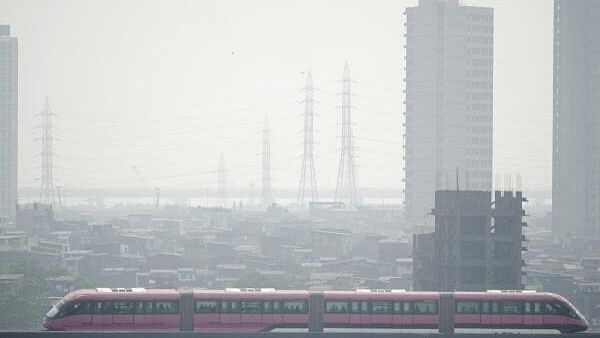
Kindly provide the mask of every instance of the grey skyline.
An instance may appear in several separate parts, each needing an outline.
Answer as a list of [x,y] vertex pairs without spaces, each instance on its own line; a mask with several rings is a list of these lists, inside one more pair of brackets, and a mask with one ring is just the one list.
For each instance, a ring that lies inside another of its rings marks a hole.
[[[319,182],[324,191],[334,188],[338,161],[338,118],[339,69],[346,58],[352,64],[356,108],[354,113],[358,171],[362,187],[402,189],[402,148],[404,10],[417,1],[266,1],[178,2],[106,1],[0,1],[0,22],[13,25],[13,34],[21,40],[20,105],[20,187],[37,187],[40,161],[34,156],[40,150],[33,127],[41,122],[34,116],[40,112],[47,93],[57,117],[56,172],[57,183],[68,188],[92,188],[141,187],[132,168],[137,166],[150,185],[164,188],[217,187],[215,159],[222,150],[228,156],[228,185],[234,189],[260,183],[260,131],[264,114],[269,113],[272,133],[273,187],[296,189],[302,153],[302,93],[298,91],[304,84],[306,71],[312,66],[317,104],[316,164]],[[526,188],[549,189],[551,179],[552,1],[509,1],[495,2],[489,1],[462,1],[466,4],[493,6],[496,14],[495,67],[495,115],[494,166],[496,173],[521,173]]]

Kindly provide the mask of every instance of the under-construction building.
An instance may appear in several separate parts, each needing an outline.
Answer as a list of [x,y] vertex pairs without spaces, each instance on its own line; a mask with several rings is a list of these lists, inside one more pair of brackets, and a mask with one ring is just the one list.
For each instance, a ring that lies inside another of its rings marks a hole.
[[18,136],[17,138],[18,122],[18,45],[17,38],[10,36],[10,26],[6,25],[0,25],[0,88],[1,92],[0,99],[0,219],[5,218],[14,220],[16,216],[17,192],[17,162]]
[[432,213],[435,217],[435,232],[413,235],[413,281],[415,290],[440,290],[449,291],[458,290],[473,291],[478,290],[501,289],[517,290],[522,288],[521,279],[523,261],[520,253],[525,249],[522,245],[524,238],[522,232],[524,212],[522,206],[524,199],[521,192],[503,191],[496,191],[492,203],[490,191],[472,191],[444,190],[435,193],[435,208]]
[[552,213],[553,230],[563,235],[569,233],[577,237],[600,236],[600,19],[600,0],[579,0],[575,1],[555,0],[554,35],[554,90],[553,113],[553,180]]

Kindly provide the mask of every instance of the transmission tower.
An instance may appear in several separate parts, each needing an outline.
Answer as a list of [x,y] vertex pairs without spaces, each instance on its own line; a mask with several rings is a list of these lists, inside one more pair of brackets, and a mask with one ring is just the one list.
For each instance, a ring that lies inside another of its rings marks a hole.
[[309,69],[306,81],[305,93],[304,132],[304,150],[300,178],[299,188],[297,200],[297,205],[304,205],[307,198],[308,198],[306,189],[310,189],[310,201],[318,201],[318,193],[316,179],[316,174],[314,160],[314,104],[313,95],[314,91],[311,71]]
[[342,111],[341,149],[335,197],[335,201],[342,201],[352,205],[356,205],[360,203],[360,199],[357,180],[355,173],[354,148],[354,140],[352,130],[351,107],[351,82],[348,63],[346,60],[343,75],[342,103],[341,107]]
[[267,116],[265,116],[263,131],[262,156],[262,189],[261,193],[263,207],[267,207],[271,206],[272,202],[271,177],[271,167],[270,144],[270,130]]
[[218,165],[218,206],[222,207],[226,207],[227,202],[226,201],[226,171],[224,154],[221,153]]
[[40,197],[40,203],[51,205],[55,205],[56,201],[56,189],[53,174],[53,155],[54,157],[53,148],[54,138],[52,134],[54,126],[53,127],[52,117],[57,116],[52,113],[49,103],[48,97],[46,97],[45,104],[42,113],[40,114],[42,118],[42,123],[41,127],[42,133],[41,142],[42,140],[42,154],[41,152],[42,163],[41,172],[42,170]]

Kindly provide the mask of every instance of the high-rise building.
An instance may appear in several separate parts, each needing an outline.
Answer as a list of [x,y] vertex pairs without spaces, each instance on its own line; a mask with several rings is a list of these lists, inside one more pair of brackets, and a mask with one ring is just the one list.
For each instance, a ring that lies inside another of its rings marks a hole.
[[10,25],[0,25],[0,217],[7,217],[14,220],[16,216],[17,188],[17,160],[18,138],[17,134],[18,124],[18,45],[17,38],[10,36]]
[[553,143],[553,229],[559,233],[580,236],[600,235],[600,19],[600,1],[590,0],[567,1],[563,0],[555,0],[554,37],[554,82]]
[[418,6],[407,8],[406,55],[406,76],[405,199],[407,215],[407,225],[414,228],[431,228],[433,219],[429,214],[434,206],[434,192],[441,189],[455,189],[492,191],[493,113],[493,39],[494,25],[492,8],[461,6],[458,0],[420,0]]

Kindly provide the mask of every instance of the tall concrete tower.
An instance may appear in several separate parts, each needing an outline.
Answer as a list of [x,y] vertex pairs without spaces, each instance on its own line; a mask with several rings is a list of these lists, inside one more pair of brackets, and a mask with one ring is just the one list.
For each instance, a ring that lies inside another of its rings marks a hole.
[[0,89],[2,93],[0,96],[0,217],[7,217],[14,220],[16,216],[17,190],[18,137],[18,42],[16,37],[10,37],[10,25],[0,25]]
[[309,69],[307,77],[306,84],[304,89],[305,93],[304,132],[304,150],[300,175],[300,181],[297,200],[297,205],[304,205],[308,199],[313,202],[318,201],[318,195],[316,179],[316,173],[314,159],[314,122],[315,118],[314,109],[314,102],[313,95],[314,91],[311,71]]
[[492,191],[493,119],[493,53],[494,25],[492,8],[461,6],[458,0],[420,0],[418,6],[407,8],[406,57],[406,79],[405,198],[408,226],[424,230],[433,227],[433,217],[429,215],[434,206],[434,195],[436,190],[447,189],[475,190]]
[[354,140],[352,124],[352,116],[351,112],[352,108],[351,97],[352,99],[351,85],[351,81],[348,62],[345,62],[343,77],[343,89],[341,95],[342,99],[341,106],[342,113],[341,126],[341,141],[340,156],[335,197],[336,201],[345,202],[350,205],[356,205],[360,203],[360,197],[358,183],[355,170],[354,150]]
[[590,0],[579,0],[575,1],[555,0],[554,37],[554,74],[553,151],[553,227],[556,232],[563,234],[571,233],[576,236],[600,236],[600,32],[600,1]]

